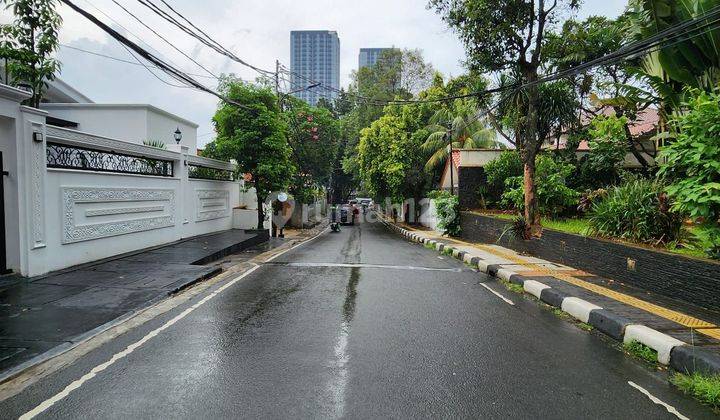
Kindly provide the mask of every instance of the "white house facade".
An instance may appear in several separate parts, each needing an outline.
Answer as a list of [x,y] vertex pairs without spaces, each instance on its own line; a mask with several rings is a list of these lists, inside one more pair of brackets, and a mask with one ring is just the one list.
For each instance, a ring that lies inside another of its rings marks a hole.
[[[3,246],[1,270],[10,270],[25,276],[32,276],[194,236],[233,228],[233,209],[244,203],[242,181],[234,178],[235,164],[196,156],[196,124],[148,105],[62,104],[43,104],[41,110],[19,105],[30,96],[24,91],[0,84],[0,150],[3,166]],[[142,144],[145,139],[163,140],[167,145],[165,150]],[[182,143],[176,144],[173,133],[179,128],[182,133]],[[250,228],[254,227],[248,223],[237,227]],[[67,122],[76,124],[72,129]]]

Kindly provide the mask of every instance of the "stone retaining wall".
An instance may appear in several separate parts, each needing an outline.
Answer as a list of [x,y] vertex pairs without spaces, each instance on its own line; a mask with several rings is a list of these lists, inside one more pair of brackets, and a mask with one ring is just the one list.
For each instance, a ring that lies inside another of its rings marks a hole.
[[541,258],[560,263],[597,275],[618,281],[671,298],[677,299],[713,310],[720,310],[720,264],[618,243],[600,239],[580,236],[547,229],[543,234],[542,238],[530,241],[517,241],[508,233],[498,240],[509,221],[481,215],[470,212],[461,212],[462,239],[474,242],[493,243]]

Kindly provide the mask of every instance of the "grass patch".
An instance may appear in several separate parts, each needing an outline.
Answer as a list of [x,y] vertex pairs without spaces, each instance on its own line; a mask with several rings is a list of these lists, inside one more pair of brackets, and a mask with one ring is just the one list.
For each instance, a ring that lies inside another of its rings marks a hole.
[[542,222],[543,226],[547,228],[561,231],[567,233],[582,235],[585,235],[589,226],[589,222],[585,219],[562,219],[558,220],[543,220]]
[[559,317],[564,319],[568,319],[571,318],[570,315],[563,311],[562,309],[554,307],[551,307],[551,312],[555,315]]
[[593,326],[587,323],[580,321],[577,322],[578,327],[587,332],[589,332],[593,330],[594,328]]
[[623,345],[623,349],[628,353],[632,355],[649,363],[656,364],[658,363],[658,356],[656,351],[645,345],[635,340],[630,342]]
[[443,255],[452,256],[453,250],[452,248],[446,247],[445,247],[442,252]]
[[670,378],[670,382],[687,395],[690,395],[699,401],[709,406],[716,412],[720,411],[720,375],[710,376],[705,376],[698,373],[687,375],[679,373],[675,373]]
[[436,247],[432,244],[426,242],[424,245],[425,248],[434,250],[435,248]]
[[522,294],[524,293],[524,289],[522,285],[517,284],[509,282],[505,280],[500,279],[500,282],[510,291],[515,293]]

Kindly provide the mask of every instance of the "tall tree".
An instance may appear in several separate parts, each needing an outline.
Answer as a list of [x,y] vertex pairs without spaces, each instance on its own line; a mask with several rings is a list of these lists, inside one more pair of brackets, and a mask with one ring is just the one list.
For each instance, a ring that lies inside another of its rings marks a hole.
[[[467,53],[467,63],[471,69],[483,72],[515,72],[521,84],[536,82],[539,78],[539,71],[547,59],[544,49],[548,32],[558,22],[564,10],[577,8],[580,0],[430,0],[428,6],[440,14],[448,25],[458,33]],[[524,164],[525,219],[528,223],[529,235],[536,236],[542,234],[535,182],[535,160],[544,140],[538,133],[538,112],[540,97],[538,86],[533,85],[524,89],[517,105],[523,111],[515,129],[518,149]]]
[[278,106],[277,98],[268,87],[262,87],[244,82],[231,76],[226,76],[220,82],[219,89],[225,97],[242,106],[226,102],[221,102],[213,118],[217,138],[207,149],[211,157],[227,160],[234,159],[237,163],[240,172],[249,175],[251,185],[255,188],[258,204],[258,229],[262,229],[265,218],[263,205],[269,193],[283,190],[287,187],[294,172],[290,148],[287,142],[286,133],[287,128]]
[[33,95],[29,100],[29,105],[35,107],[39,106],[47,82],[53,80],[60,67],[59,61],[52,56],[58,46],[58,32],[62,22],[60,15],[56,12],[57,0],[0,0],[0,4],[13,13],[14,18],[12,24],[2,29],[2,36],[8,38],[0,48],[0,53],[7,70],[5,81],[9,82],[8,77],[15,83],[28,83],[33,90]]
[[[293,152],[292,157],[297,168],[292,185],[291,192],[296,199],[303,203],[309,203],[315,191],[322,187],[328,186],[335,162],[340,134],[340,127],[338,121],[327,108],[309,106],[305,102],[293,97],[286,98],[288,106],[284,114],[288,125],[288,142]],[[325,102],[325,107],[332,104]]]

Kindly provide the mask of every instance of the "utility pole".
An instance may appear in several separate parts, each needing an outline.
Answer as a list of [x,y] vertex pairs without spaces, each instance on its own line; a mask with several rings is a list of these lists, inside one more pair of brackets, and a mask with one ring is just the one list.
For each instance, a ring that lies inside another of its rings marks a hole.
[[280,64],[279,60],[276,60],[275,84],[275,89],[276,95],[278,99],[278,107],[281,112],[282,112],[282,103],[280,91],[280,83],[279,79],[280,69]]
[[449,160],[450,180],[451,184],[450,189],[451,195],[454,195],[454,179],[453,172],[454,168],[453,161],[452,138],[450,129],[447,130],[446,135],[448,141],[449,155]]

